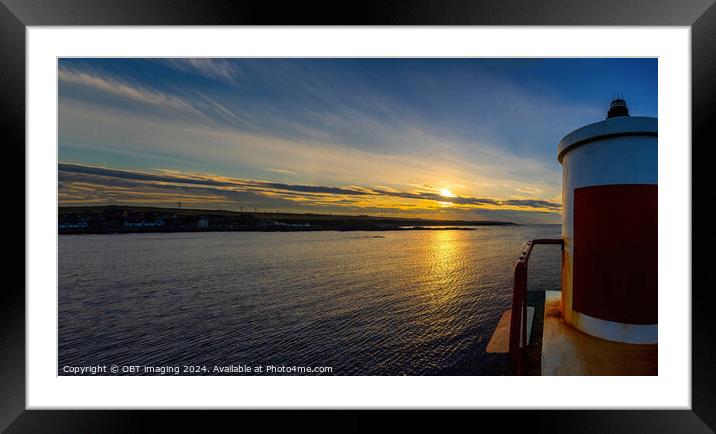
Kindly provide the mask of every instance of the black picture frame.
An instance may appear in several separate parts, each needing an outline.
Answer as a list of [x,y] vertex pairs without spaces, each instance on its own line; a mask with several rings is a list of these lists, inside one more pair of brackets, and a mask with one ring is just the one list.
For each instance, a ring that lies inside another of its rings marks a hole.
[[[378,424],[373,419],[386,413],[373,411],[338,411],[326,412],[285,411],[279,416],[264,412],[174,411],[25,410],[25,233],[33,228],[25,226],[25,189],[18,186],[18,179],[25,179],[25,58],[26,26],[187,25],[366,25],[518,25],[601,26],[690,26],[692,34],[692,151],[716,143],[713,131],[716,109],[716,7],[713,0],[593,0],[489,1],[481,0],[412,2],[367,0],[355,3],[290,2],[165,0],[0,0],[0,119],[6,159],[4,193],[5,276],[0,305],[0,427],[10,433],[39,432],[140,432],[148,430],[149,424],[160,423],[165,432],[172,426],[186,428],[201,427],[202,431],[233,430],[258,422],[265,428],[281,425],[295,430],[305,428],[336,431],[369,430]],[[712,312],[714,299],[712,284],[692,287],[692,410],[610,410],[580,411],[554,410],[451,412],[437,415],[426,412],[402,414],[399,422],[380,423],[383,428],[395,424],[405,431],[406,423],[447,432],[453,429],[500,427],[538,432],[686,432],[690,433],[711,432],[716,428],[716,326]],[[692,255],[692,270],[708,269],[708,257]],[[706,188],[694,182],[692,196],[704,193]],[[539,391],[517,390],[521,394],[539,394]]]

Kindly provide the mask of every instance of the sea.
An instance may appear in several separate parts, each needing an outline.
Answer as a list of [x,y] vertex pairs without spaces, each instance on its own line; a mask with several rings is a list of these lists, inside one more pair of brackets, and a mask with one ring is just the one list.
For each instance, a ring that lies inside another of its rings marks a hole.
[[[526,241],[537,238],[560,238],[560,225],[526,225],[522,226],[477,226],[470,230],[424,230],[353,232],[322,231],[308,232],[216,232],[90,235],[59,235],[58,310],[58,375],[75,375],[81,367],[111,367],[126,375],[490,375],[490,364],[484,350],[503,312],[511,307],[513,267]],[[558,246],[537,246],[530,259],[528,289],[532,291],[558,290],[561,254]]]

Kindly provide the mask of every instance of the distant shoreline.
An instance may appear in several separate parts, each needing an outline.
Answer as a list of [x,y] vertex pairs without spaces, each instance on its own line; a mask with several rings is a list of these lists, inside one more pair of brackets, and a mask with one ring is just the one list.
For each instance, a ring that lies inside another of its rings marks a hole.
[[473,231],[477,228],[459,227],[420,227],[398,228],[331,228],[300,229],[282,228],[260,228],[238,229],[180,230],[149,230],[111,231],[60,231],[59,235],[118,235],[142,233],[207,233],[230,232],[325,232],[329,231],[340,232],[354,232],[358,231],[371,232],[406,231]]
[[234,211],[128,206],[113,206],[100,206],[58,207],[58,230],[60,234],[112,234],[135,233],[216,232],[304,232],[327,231],[400,231],[423,230],[475,230],[466,226],[518,226],[514,223],[497,221],[443,220],[431,219],[344,215],[256,212],[238,212]]

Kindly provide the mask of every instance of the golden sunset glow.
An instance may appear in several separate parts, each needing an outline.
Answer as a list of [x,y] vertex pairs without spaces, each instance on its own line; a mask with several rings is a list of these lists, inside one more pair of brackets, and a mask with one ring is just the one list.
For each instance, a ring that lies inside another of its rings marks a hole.
[[[422,289],[431,306],[441,306],[451,302],[460,295],[460,288],[452,284],[455,277],[463,266],[464,252],[460,245],[465,234],[461,232],[445,231],[434,231],[430,237],[425,256],[426,273],[425,278],[426,284]],[[438,276],[438,279],[430,278],[430,276]]]
[[[102,205],[174,206],[180,202],[189,207],[233,211],[248,209],[295,213],[359,215],[529,223],[559,223],[561,206],[561,166],[554,156],[556,143],[571,125],[580,125],[596,115],[593,105],[567,106],[532,94],[521,78],[500,88],[500,84],[514,65],[507,63],[499,74],[494,60],[438,60],[422,61],[358,59],[257,61],[240,59],[140,59],[118,61],[87,59],[62,59],[58,66],[59,102],[59,199],[61,206]],[[564,65],[528,62],[513,71],[543,73],[545,68],[563,72]],[[503,104],[506,95],[518,104]],[[435,74],[451,79],[428,80]]]
[[453,193],[447,188],[444,188],[440,190],[440,195],[444,197],[455,197],[457,196]]

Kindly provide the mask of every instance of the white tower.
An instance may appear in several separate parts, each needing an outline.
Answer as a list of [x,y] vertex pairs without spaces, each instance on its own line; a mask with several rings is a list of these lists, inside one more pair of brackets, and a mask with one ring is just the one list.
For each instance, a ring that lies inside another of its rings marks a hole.
[[585,333],[605,339],[622,342],[647,344],[657,342],[657,300],[658,232],[657,119],[650,117],[630,117],[626,102],[619,98],[613,100],[605,120],[579,128],[563,138],[558,145],[558,159],[563,166],[562,211],[562,234],[565,243],[562,274],[562,314],[565,321]]

